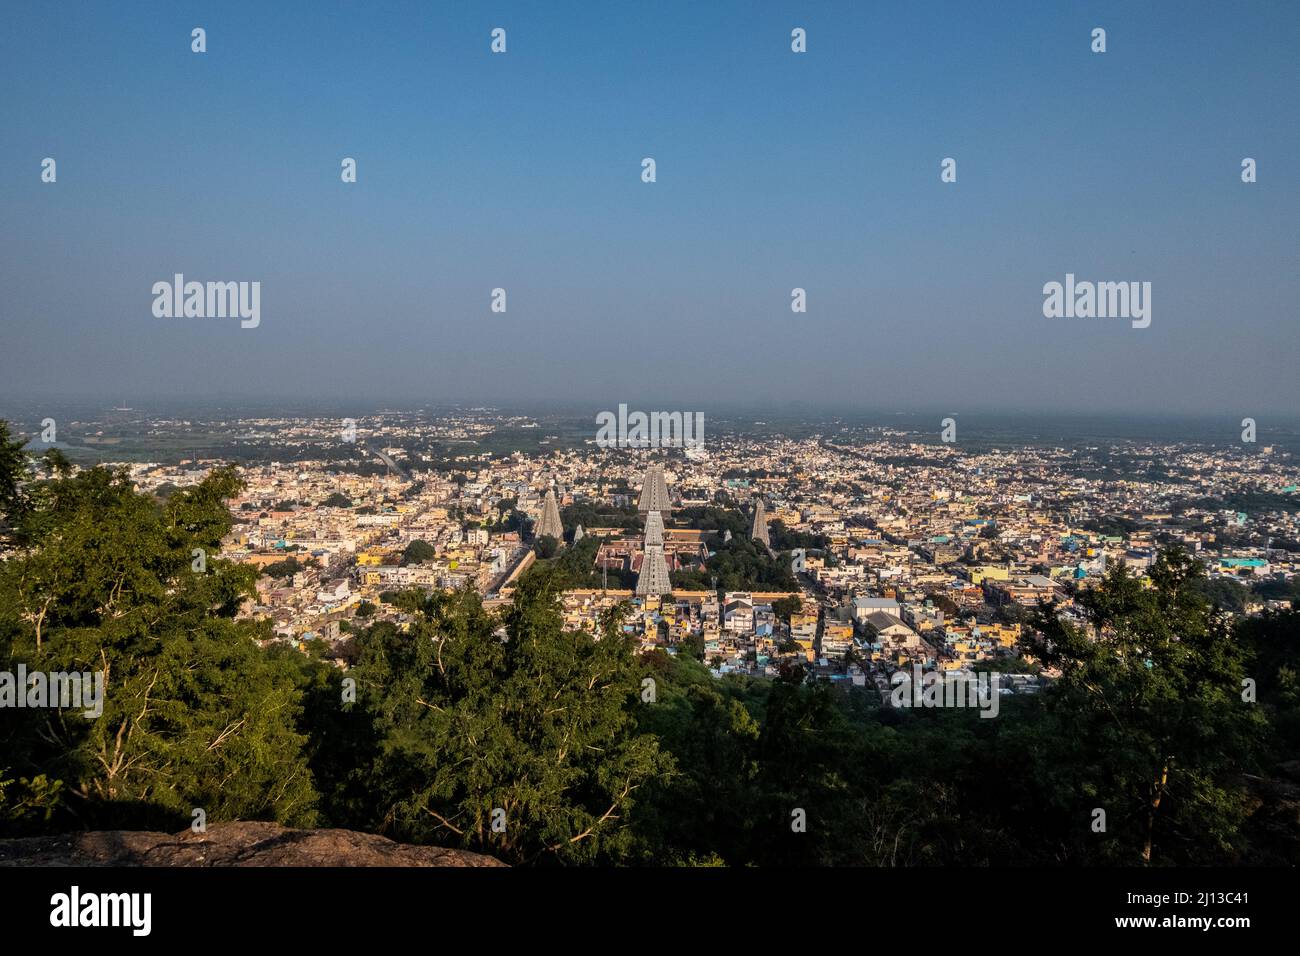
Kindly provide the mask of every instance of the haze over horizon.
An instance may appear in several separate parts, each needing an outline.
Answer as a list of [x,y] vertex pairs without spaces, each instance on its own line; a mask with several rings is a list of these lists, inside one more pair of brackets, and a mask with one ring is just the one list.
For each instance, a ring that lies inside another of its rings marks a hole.
[[[872,10],[857,4],[666,4],[607,8],[598,19],[518,3],[444,10],[407,2],[371,9],[242,3],[89,8],[56,19],[37,4],[13,8],[0,43],[0,81],[8,119],[0,160],[0,399],[330,401],[668,408],[985,410],[1260,416],[1300,409],[1297,338],[1300,109],[1300,15],[1294,5],[1092,3],[1080,8],[933,3]],[[244,330],[237,319],[155,318],[151,286],[178,273],[199,281],[260,281],[261,324]],[[1152,321],[1044,318],[1042,286],[1070,273],[1082,280],[1152,282]],[[490,30],[508,30],[508,53],[489,53]],[[790,29],[808,30],[808,53],[791,54]],[[357,159],[357,183],[340,182],[341,158]],[[944,157],[958,159],[957,183],[939,182]],[[808,313],[791,314],[793,287],[807,289]],[[1259,182],[1240,181],[1242,157],[1258,161]],[[206,28],[208,52],[191,53],[190,30]],[[42,158],[58,159],[58,182],[41,182]],[[1089,32],[1106,28],[1107,53],[1090,52]],[[507,313],[489,310],[495,287],[508,290]],[[657,182],[641,182],[641,158],[656,159]]]

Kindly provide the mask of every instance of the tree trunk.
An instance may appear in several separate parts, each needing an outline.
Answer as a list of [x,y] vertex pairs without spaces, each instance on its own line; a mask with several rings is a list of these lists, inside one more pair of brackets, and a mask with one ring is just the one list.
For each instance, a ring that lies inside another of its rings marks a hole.
[[1159,807],[1167,783],[1169,768],[1173,758],[1167,757],[1161,771],[1160,778],[1152,784],[1152,797],[1148,813],[1147,827],[1142,857],[1144,863],[1150,863],[1152,853],[1153,833],[1156,813]]

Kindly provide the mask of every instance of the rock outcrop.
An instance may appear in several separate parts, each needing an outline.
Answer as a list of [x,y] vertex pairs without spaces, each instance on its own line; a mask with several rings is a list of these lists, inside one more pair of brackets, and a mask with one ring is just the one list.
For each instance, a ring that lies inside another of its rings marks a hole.
[[272,823],[241,822],[213,825],[205,834],[186,830],[177,834],[143,831],[90,831],[53,836],[0,840],[0,866],[179,866],[190,867],[223,866],[425,867],[429,866],[484,867],[505,866],[493,857],[461,850],[400,844],[380,836],[341,829],[288,829]]

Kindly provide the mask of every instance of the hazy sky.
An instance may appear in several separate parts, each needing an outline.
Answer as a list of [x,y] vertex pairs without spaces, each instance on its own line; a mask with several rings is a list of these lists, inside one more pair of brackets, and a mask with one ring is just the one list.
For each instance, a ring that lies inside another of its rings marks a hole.
[[[1300,408],[1297,331],[1300,278],[1300,3],[1151,3],[565,2],[547,3],[6,3],[0,46],[0,400],[18,395],[324,397],[512,402],[535,400],[671,408],[798,399],[867,406],[1265,412]],[[261,326],[242,330],[237,319],[154,318],[151,286],[180,272],[189,279],[261,281]],[[1081,280],[1152,282],[1152,321],[1044,318],[1042,286],[1071,272]],[[506,28],[508,53],[490,54],[490,30]],[[340,182],[342,157],[358,160],[358,183]],[[791,53],[790,30],[807,28],[808,53]],[[1241,183],[1242,157],[1258,160],[1258,183]],[[807,289],[808,313],[791,313],[791,288]],[[507,289],[508,312],[489,311],[491,288]],[[190,30],[205,27],[209,52],[191,53]],[[1090,52],[1090,30],[1107,29],[1107,53]],[[57,159],[57,183],[41,183],[42,158]],[[957,183],[939,181],[944,157],[957,159]],[[641,182],[641,158],[655,158],[658,182]]]

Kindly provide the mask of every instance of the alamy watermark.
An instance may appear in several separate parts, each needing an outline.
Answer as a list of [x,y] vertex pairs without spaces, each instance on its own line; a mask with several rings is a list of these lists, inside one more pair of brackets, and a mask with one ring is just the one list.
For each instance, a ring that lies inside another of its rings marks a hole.
[[901,669],[892,674],[890,680],[894,687],[889,699],[895,708],[939,708],[943,707],[980,708],[980,718],[997,717],[1000,707],[999,686],[1000,674],[987,672],[976,674],[954,671],[943,673],[936,671],[922,672],[920,665],[913,665],[911,672]]
[[67,893],[56,893],[50,897],[51,912],[49,919],[50,925],[57,928],[94,927],[129,927],[135,937],[149,936],[151,929],[152,894],[148,892],[98,893],[81,891],[79,885],[72,885]]
[[104,691],[104,672],[28,672],[25,664],[19,663],[16,672],[0,670],[0,708],[81,708],[86,719],[98,718],[103,714]]
[[619,404],[617,413],[605,410],[596,415],[597,432],[596,445],[602,448],[700,448],[704,442],[704,416],[702,412],[629,412],[626,404]]
[[152,314],[158,318],[188,317],[203,318],[239,317],[241,328],[256,328],[260,323],[260,281],[199,282],[195,281],[186,282],[182,274],[175,274],[172,282],[160,281],[153,284],[152,293],[155,297]]
[[1043,286],[1043,316],[1050,318],[1129,318],[1133,328],[1147,328],[1151,322],[1151,282],[1076,282],[1074,273],[1067,273],[1064,284],[1052,280]]

